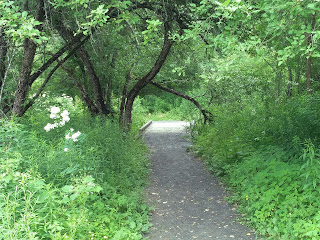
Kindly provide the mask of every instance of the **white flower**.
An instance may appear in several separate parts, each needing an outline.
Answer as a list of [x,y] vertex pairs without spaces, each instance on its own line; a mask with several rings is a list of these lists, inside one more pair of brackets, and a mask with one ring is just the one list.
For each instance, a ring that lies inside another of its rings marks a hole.
[[51,119],[55,119],[59,117],[58,116],[56,113],[51,113],[50,116]]
[[70,117],[68,116],[63,116],[63,117],[62,121],[66,122],[70,121]]
[[62,119],[60,123],[61,126],[64,126],[66,122],[70,121],[69,112],[66,110],[65,110],[59,115],[63,118]]
[[50,126],[48,126],[48,123],[44,128],[45,131],[47,132],[51,130]]
[[63,120],[59,122],[60,127],[61,126],[64,126],[66,122],[66,121]]
[[70,135],[70,133],[68,133],[65,137],[67,140],[72,138]]
[[45,130],[48,132],[52,129],[56,127],[56,125],[55,124],[51,124],[49,123],[44,127],[44,131]]
[[70,128],[70,131],[73,132],[75,130],[72,128]]
[[69,149],[68,148],[64,148],[64,152],[67,152]]
[[78,131],[72,135],[71,137],[75,143],[77,141],[79,140],[77,138],[82,134],[80,133],[82,132]]
[[56,114],[60,112],[60,108],[58,107],[51,107],[50,111],[51,113],[55,113]]
[[64,110],[61,114],[62,118],[63,117],[69,116],[69,112],[66,110]]

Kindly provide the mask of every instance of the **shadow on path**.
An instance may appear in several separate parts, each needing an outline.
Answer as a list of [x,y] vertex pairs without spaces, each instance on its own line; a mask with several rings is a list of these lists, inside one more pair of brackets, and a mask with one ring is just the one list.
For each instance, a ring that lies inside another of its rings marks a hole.
[[191,144],[187,138],[186,127],[190,124],[180,121],[160,121],[152,123],[150,127],[146,130],[144,138],[151,151],[152,167],[151,184],[147,191],[147,200],[150,205],[155,207],[152,218],[152,222],[153,226],[145,237],[150,240],[199,239],[203,240],[212,239],[255,239],[253,232],[249,229],[236,221],[237,213],[235,209],[224,200],[226,192],[217,179],[212,176],[205,168],[202,162],[186,151],[186,148]]

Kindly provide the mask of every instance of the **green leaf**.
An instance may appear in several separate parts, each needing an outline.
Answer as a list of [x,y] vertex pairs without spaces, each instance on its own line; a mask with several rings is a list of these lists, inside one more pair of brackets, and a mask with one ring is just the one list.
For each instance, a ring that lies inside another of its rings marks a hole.
[[129,224],[131,229],[135,229],[136,227],[136,223],[134,221],[130,221],[130,223]]
[[64,188],[63,186],[61,190],[66,193],[70,193],[74,192],[74,187],[71,185],[65,185]]
[[313,3],[311,3],[307,5],[307,8],[314,9],[316,9],[315,4]]
[[47,199],[50,195],[46,192],[44,192],[40,194],[37,201],[38,203],[42,203],[46,201],[47,201]]
[[25,11],[23,11],[21,15],[22,17],[23,18],[24,18],[29,14]]
[[67,204],[71,201],[70,200],[68,196],[65,196],[62,201],[62,203]]
[[79,194],[73,194],[70,196],[70,200],[72,200],[72,201],[76,199],[78,195]]

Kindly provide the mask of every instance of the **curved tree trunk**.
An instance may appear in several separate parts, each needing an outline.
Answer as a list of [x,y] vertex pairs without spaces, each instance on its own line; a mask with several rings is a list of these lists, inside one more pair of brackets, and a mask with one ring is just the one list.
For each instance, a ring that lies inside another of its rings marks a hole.
[[173,44],[173,40],[169,38],[169,32],[170,28],[169,23],[165,22],[164,25],[164,41],[161,52],[160,53],[154,65],[150,71],[134,85],[132,89],[130,90],[126,99],[125,109],[124,116],[124,125],[129,132],[131,126],[132,120],[132,114],[133,104],[135,99],[141,90],[153,80],[156,76],[160,70],[164,63],[168,55]]
[[[86,49],[83,46],[77,51],[76,55],[80,58],[84,65],[90,81],[93,88],[95,103],[95,104],[99,110],[99,112],[105,115],[110,114],[111,112],[106,106],[103,95],[103,92],[99,77],[98,76],[90,59],[89,53],[88,53]],[[60,19],[56,21],[55,27],[58,31],[61,37],[67,42],[71,42],[73,38],[73,34],[71,30],[66,27]]]
[[18,115],[20,117],[33,105],[35,101],[40,95],[44,89],[46,85],[53,75],[58,68],[62,66],[62,64],[68,60],[77,50],[80,47],[89,39],[89,36],[88,36],[85,38],[72,49],[69,53],[62,61],[58,61],[58,62],[56,65],[50,72],[41,86],[38,90],[38,91],[32,99],[23,107],[21,111]]
[[102,86],[101,86],[99,77],[97,75],[94,68],[88,53],[83,46],[78,50],[78,54],[83,62],[86,68],[91,83],[93,88],[94,96],[96,104],[100,112],[104,114],[105,115],[110,114],[110,111],[107,111],[107,108],[104,101],[103,94]]

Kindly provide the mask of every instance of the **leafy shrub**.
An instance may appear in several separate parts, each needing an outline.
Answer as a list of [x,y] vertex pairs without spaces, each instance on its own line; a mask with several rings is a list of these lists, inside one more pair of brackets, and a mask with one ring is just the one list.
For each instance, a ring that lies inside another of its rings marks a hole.
[[[149,208],[143,203],[141,194],[146,182],[147,172],[146,147],[138,140],[129,135],[124,135],[116,124],[102,117],[94,118],[84,112],[77,113],[70,108],[70,121],[46,132],[44,128],[49,120],[53,125],[55,120],[42,115],[49,106],[43,106],[43,111],[35,111],[33,115],[20,121],[20,125],[13,122],[1,122],[2,127],[0,137],[1,150],[0,161],[0,239],[128,239],[142,239],[141,233],[149,228]],[[67,137],[77,132],[81,133],[74,138]],[[74,128],[73,132],[69,128]]]
[[235,104],[233,105],[224,105],[215,107],[213,113],[215,117],[215,121],[211,126],[197,127],[198,135],[195,140],[196,142],[196,149],[201,155],[205,156],[210,168],[220,174],[224,175],[224,167],[229,164],[233,164],[241,160],[245,156],[249,154],[257,144],[257,142],[264,140],[266,136],[265,135],[264,120],[263,115],[260,114],[261,109],[256,108],[249,105],[245,106]]
[[232,198],[240,203],[240,211],[245,213],[250,222],[262,235],[272,239],[318,239],[320,236],[318,225],[319,213],[318,205],[319,199],[319,184],[313,185],[313,179],[305,178],[307,172],[313,172],[312,168],[308,170],[295,163],[286,163],[280,158],[274,158],[262,150],[245,159],[244,161],[229,168],[228,171],[229,181],[236,195]]
[[319,202],[320,182],[319,178],[320,168],[319,132],[320,126],[318,97],[315,93],[313,96],[302,96],[267,104],[258,98],[230,104],[227,103],[215,106],[214,111],[216,118],[214,124],[207,126],[195,126],[193,135],[196,145],[195,150],[204,157],[210,169],[220,175],[228,184],[233,189],[234,195],[231,199],[239,204],[239,210],[245,214],[247,220],[263,236],[270,239],[320,239],[319,222]]

